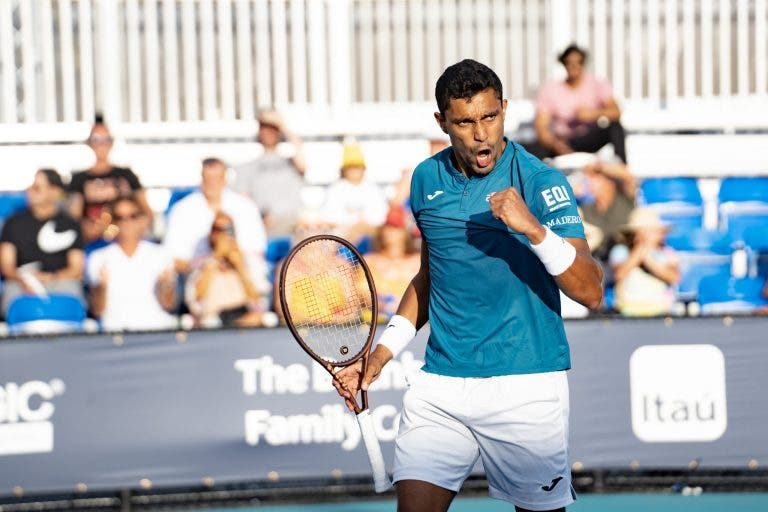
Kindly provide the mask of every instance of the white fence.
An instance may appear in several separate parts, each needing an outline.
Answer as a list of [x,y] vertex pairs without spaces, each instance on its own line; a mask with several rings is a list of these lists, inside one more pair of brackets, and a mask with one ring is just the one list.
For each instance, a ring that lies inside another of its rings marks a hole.
[[[103,112],[116,131],[133,138],[252,136],[254,112],[266,106],[283,109],[299,130],[307,135],[346,132],[393,133],[413,129],[414,112],[430,112],[434,81],[445,66],[467,56],[490,64],[501,75],[507,94],[525,112],[538,85],[561,72],[554,55],[572,40],[590,49],[593,72],[610,79],[629,114],[626,125],[650,128],[667,122],[692,127],[768,127],[753,105],[765,107],[768,96],[766,0],[0,0],[0,142],[78,140],[98,110]],[[696,106],[688,120],[680,121],[675,105]],[[725,104],[731,114],[744,104],[736,120],[720,113]],[[713,115],[701,119],[702,107]]]

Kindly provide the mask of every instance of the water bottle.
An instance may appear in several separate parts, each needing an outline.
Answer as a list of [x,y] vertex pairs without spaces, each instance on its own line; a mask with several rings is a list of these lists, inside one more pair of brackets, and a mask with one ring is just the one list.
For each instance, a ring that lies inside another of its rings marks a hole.
[[748,270],[748,254],[747,249],[743,241],[739,241],[734,244],[731,259],[731,276],[734,278],[742,278],[746,277]]

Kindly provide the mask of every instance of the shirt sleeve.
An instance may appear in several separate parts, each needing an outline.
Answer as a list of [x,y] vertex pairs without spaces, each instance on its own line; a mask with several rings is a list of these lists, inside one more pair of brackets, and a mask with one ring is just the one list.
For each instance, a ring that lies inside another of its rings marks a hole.
[[15,241],[14,230],[15,222],[13,218],[11,218],[2,226],[2,230],[0,233],[0,242],[4,242],[9,243],[15,245]]
[[67,188],[68,193],[76,193],[83,194],[83,191],[85,174],[83,171],[72,173],[70,181]]
[[577,208],[575,197],[569,183],[561,172],[551,169],[539,174],[539,178],[534,181],[534,197],[529,199],[531,211],[541,224],[547,227],[560,236],[566,238],[580,238],[585,239],[583,224]]
[[131,169],[123,169],[123,176],[133,191],[138,190],[143,188],[138,177]]
[[102,269],[106,263],[105,258],[105,253],[104,249],[100,249],[93,252],[87,257],[86,264],[86,270],[85,275],[87,284],[91,286],[95,286],[99,284],[100,280],[100,274]]
[[611,84],[606,80],[596,80],[596,85],[595,83],[597,97],[601,104],[604,105],[613,97],[613,92]]

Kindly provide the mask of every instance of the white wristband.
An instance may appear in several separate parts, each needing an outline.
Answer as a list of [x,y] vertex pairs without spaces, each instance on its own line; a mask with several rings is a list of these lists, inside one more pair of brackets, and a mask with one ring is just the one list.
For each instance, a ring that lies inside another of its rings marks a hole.
[[390,318],[387,327],[381,335],[377,343],[386,347],[395,356],[404,349],[407,344],[416,336],[416,329],[408,319],[400,315],[395,315]]
[[546,269],[551,275],[556,276],[561,274],[567,270],[573,263],[577,255],[575,247],[545,226],[546,234],[543,240],[538,244],[531,244],[531,248],[543,263]]

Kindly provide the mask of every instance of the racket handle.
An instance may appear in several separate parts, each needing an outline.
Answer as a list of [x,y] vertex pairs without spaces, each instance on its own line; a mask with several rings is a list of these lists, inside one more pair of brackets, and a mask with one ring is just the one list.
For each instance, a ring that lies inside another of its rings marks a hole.
[[384,492],[392,487],[391,482],[386,473],[385,465],[379,442],[374,430],[370,410],[366,409],[357,414],[357,418],[361,433],[372,470],[375,492],[380,493]]

